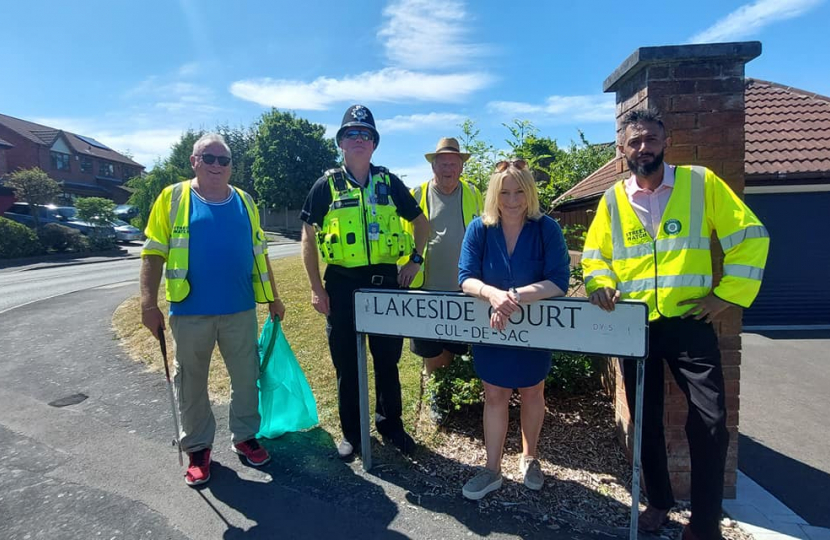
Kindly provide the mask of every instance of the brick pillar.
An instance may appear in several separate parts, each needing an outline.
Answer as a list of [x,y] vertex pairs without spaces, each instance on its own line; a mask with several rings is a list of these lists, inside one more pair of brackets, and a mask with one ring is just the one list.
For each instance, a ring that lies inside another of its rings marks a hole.
[[[671,145],[665,152],[667,163],[702,165],[712,169],[741,196],[744,188],[744,127],[745,123],[744,80],[744,65],[761,54],[761,42],[730,43],[639,48],[604,81],[604,91],[616,93],[617,132],[620,136],[620,119],[631,110],[652,107],[662,112]],[[736,481],[741,349],[741,308],[729,308],[716,325],[723,359],[730,440],[725,477],[725,497],[735,498]],[[665,425],[670,474],[676,498],[688,499],[690,483],[689,453],[684,428],[687,410],[685,399],[666,368],[665,407]],[[627,449],[631,449],[632,419],[627,408],[621,374],[617,365],[616,407],[618,432]],[[721,278],[723,255],[714,236],[713,262],[715,283]],[[620,159],[617,172],[622,172],[626,164]]]

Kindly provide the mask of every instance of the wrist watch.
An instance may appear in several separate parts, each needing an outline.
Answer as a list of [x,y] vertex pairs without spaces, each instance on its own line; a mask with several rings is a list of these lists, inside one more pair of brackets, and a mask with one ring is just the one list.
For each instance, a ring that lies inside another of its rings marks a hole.
[[410,262],[413,262],[420,265],[423,264],[424,260],[423,256],[419,255],[416,250],[413,250],[413,251],[409,258]]
[[511,287],[509,290],[515,297],[515,299],[517,303],[521,303],[521,296],[520,294],[515,287]]

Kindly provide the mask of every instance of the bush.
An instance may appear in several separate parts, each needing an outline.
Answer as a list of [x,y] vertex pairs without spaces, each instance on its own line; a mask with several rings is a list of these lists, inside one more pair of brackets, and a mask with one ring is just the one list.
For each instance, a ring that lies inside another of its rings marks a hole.
[[110,238],[94,235],[92,234],[84,238],[90,251],[106,251],[114,249],[116,246],[116,241],[114,238]]
[[5,218],[0,217],[0,259],[9,259],[36,255],[42,253],[43,249],[34,231],[23,225]]
[[[434,394],[437,406],[443,411],[459,410],[463,407],[483,403],[484,399],[483,384],[475,373],[471,354],[456,356],[447,368],[436,370],[426,385],[425,399]],[[595,390],[600,386],[597,376],[594,358],[587,355],[573,353],[553,352],[552,367],[546,379],[546,392],[577,394]]]
[[47,250],[60,252],[69,251],[84,251],[86,248],[86,242],[80,231],[66,226],[54,223],[48,223],[39,229],[38,236],[43,247]]

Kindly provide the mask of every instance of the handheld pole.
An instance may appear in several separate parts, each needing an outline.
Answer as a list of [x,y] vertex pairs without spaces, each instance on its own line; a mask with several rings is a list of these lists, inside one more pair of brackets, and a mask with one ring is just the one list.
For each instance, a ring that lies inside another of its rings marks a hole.
[[179,465],[183,467],[183,460],[181,444],[179,436],[180,432],[179,427],[178,412],[176,407],[170,373],[166,347],[166,342],[163,329],[159,327],[158,332],[160,347],[163,359],[168,391],[173,419],[174,427],[174,436],[173,445],[177,447],[178,451],[178,457]]
[[369,471],[372,467],[372,462],[369,414],[370,416],[368,396],[368,374],[366,348],[366,339],[364,333],[357,333],[357,349],[359,396],[360,419],[361,435],[361,456],[364,470]]
[[635,419],[634,430],[633,465],[632,476],[632,497],[629,538],[632,540],[637,540],[638,529],[640,486],[641,454],[642,414],[644,386],[644,369],[645,359],[637,358]]

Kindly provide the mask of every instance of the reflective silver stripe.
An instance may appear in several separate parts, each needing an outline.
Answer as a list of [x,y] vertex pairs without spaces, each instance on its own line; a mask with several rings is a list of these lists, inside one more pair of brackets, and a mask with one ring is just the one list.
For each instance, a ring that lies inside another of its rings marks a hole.
[[582,254],[582,260],[600,260],[611,263],[611,261],[602,256],[601,250],[584,250]]
[[719,239],[722,247],[725,252],[747,239],[756,238],[768,238],[769,236],[767,229],[761,225],[753,225]]
[[[687,275],[663,276],[657,277],[656,282],[657,288],[692,287],[710,288],[712,284],[712,275],[703,275],[689,274]],[[655,287],[655,278],[646,278],[644,279],[633,280],[619,283],[617,288],[623,293],[642,292],[653,290]]]
[[[262,283],[266,283],[269,282],[269,275],[266,271],[266,273],[263,273],[259,274],[260,280]],[[256,274],[253,275],[256,276]]]
[[189,249],[189,238],[175,237],[170,239],[170,247],[172,248]]
[[170,217],[169,215],[171,227],[175,225],[175,222],[179,207],[182,197],[184,185],[184,182],[181,182],[174,185],[171,196]]
[[703,222],[703,215],[705,207],[705,168],[700,166],[691,166],[690,189],[690,205],[689,222],[690,226],[689,237],[694,238],[699,238],[702,236]]
[[586,280],[589,276],[591,278],[601,276],[607,276],[616,278],[616,274],[612,270],[608,269],[597,269],[585,275]]
[[169,249],[167,245],[156,242],[148,238],[145,242],[143,246],[143,250],[152,250],[161,252],[166,255],[168,253]]
[[613,259],[616,260],[630,258],[636,255],[625,256],[626,248],[623,235],[622,226],[617,203],[617,197],[615,187],[616,183],[605,192],[605,198],[612,228],[612,245]]
[[658,253],[691,249],[703,249],[708,250],[710,246],[710,242],[709,238],[697,237],[690,237],[684,238],[668,238],[658,239],[656,242],[656,250]]
[[724,265],[724,276],[730,276],[739,277],[761,281],[763,277],[764,270],[763,268],[746,265],[734,264]]
[[262,255],[265,249],[262,244],[254,244],[253,248],[253,252],[255,256]]
[[187,269],[171,269],[167,268],[165,274],[167,279],[185,279],[187,274]]

